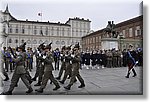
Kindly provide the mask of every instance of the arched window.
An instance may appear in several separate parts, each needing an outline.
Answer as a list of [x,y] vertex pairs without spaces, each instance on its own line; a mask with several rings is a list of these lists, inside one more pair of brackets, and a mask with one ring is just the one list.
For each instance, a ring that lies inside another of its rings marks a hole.
[[8,43],[12,43],[12,39],[9,39]]
[[44,42],[41,40],[40,39],[39,44],[42,44]]
[[65,41],[62,41],[61,44],[64,45],[65,45]]
[[18,43],[18,39],[17,40],[16,38],[15,43]]
[[22,38],[21,43],[24,43],[24,40]]
[[58,41],[56,41],[56,44],[59,45],[61,43]]

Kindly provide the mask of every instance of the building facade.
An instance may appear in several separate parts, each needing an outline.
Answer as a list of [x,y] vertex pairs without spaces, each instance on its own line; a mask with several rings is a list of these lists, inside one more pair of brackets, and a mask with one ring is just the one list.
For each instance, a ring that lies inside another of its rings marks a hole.
[[[115,24],[115,28],[114,28],[115,30],[118,34],[117,38],[114,38],[117,39],[118,45],[118,49],[124,50],[122,49],[128,49],[128,46],[133,44],[134,48],[143,47],[142,43],[143,41],[143,17],[142,15],[137,17],[136,17],[122,22],[117,24]],[[105,41],[110,40],[110,37],[106,36],[103,35],[107,35],[106,34],[104,30],[106,28],[99,30],[89,34],[90,35],[85,35],[87,36],[82,37],[82,41],[83,51],[89,50],[91,51],[95,49],[98,50],[105,50],[102,47],[102,41],[105,40]],[[111,38],[112,39],[113,41],[113,38]]]
[[28,19],[24,20],[19,20],[12,16],[10,12],[9,13],[8,4],[4,12],[2,11],[0,12],[1,14],[1,19],[2,25],[1,25],[3,29],[1,31],[1,38],[4,43],[4,46],[7,46],[16,47],[25,42],[27,43],[27,47],[31,47],[33,48],[38,46],[42,43],[45,42],[45,44],[52,42],[52,47],[53,49],[58,48],[60,48],[65,45],[67,46],[72,44],[73,45],[79,42],[81,45],[81,40],[82,36],[85,36],[90,30],[90,25],[91,21],[83,19],[82,17],[82,19],[75,17],[77,18],[69,18],[69,20],[65,23],[59,23],[61,22],[55,23],[51,22],[29,21]]

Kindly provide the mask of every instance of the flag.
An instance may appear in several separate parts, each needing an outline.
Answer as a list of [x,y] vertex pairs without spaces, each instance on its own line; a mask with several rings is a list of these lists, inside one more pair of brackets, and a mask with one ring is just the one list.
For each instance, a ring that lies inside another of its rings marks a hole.
[[38,16],[42,16],[42,13],[38,13]]

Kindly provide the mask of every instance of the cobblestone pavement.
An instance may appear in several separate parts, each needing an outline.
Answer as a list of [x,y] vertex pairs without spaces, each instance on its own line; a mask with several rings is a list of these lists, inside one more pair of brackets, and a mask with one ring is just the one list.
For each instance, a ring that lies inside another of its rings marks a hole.
[[[89,69],[83,68],[85,69],[80,70],[81,76],[84,78],[86,86],[83,88],[79,88],[77,87],[81,84],[77,81],[71,88],[71,90],[65,90],[64,87],[65,86],[69,83],[69,79],[64,83],[66,84],[60,84],[61,88],[56,91],[53,91],[54,85],[52,84],[50,84],[50,80],[47,84],[46,88],[45,88],[43,93],[38,93],[35,91],[34,91],[28,95],[74,95],[78,94],[83,95],[88,95],[101,94],[99,95],[106,94],[142,94],[143,92],[143,84],[142,67],[136,67],[135,69],[137,73],[137,76],[133,78],[131,73],[130,78],[125,78],[125,76],[127,72],[127,67],[121,67],[119,68],[111,68]],[[13,94],[25,94],[25,92],[27,89],[21,80],[20,80],[18,85],[19,86],[14,89]],[[4,83],[4,91],[8,90],[10,84],[10,80],[2,83]],[[37,82],[33,81],[32,86],[34,90],[38,88],[40,88],[33,85],[37,83]],[[55,77],[57,76],[59,71],[57,70],[55,71],[53,71],[53,73]],[[34,69],[31,73],[31,77],[32,76],[35,74],[35,70]],[[10,78],[11,80],[12,73],[8,72]]]

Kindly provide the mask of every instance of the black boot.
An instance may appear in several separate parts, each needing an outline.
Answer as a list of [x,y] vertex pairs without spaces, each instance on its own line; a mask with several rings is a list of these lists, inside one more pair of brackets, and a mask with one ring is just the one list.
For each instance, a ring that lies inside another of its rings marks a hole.
[[71,86],[72,85],[68,85],[68,86],[63,87],[68,90],[70,90]]
[[41,82],[38,82],[38,83],[33,86],[41,86]]
[[129,78],[130,73],[128,73],[127,76],[124,77]]
[[4,76],[7,77],[3,80],[6,81],[10,80],[9,79],[9,77],[8,76]]
[[60,88],[60,86],[56,86],[53,90],[56,90]]
[[64,81],[63,80],[58,82],[62,83],[60,84],[64,84]]
[[1,95],[12,95],[12,91],[9,91],[1,93]]
[[35,81],[36,81],[36,77],[35,77],[30,80]]
[[34,90],[31,88],[29,88],[27,92],[26,90],[26,93],[30,93]]
[[41,88],[34,90],[38,92],[40,93],[43,93],[43,89]]
[[79,86],[78,87],[78,88],[82,88],[86,86],[85,85],[84,83]]
[[134,69],[132,69],[132,70],[134,74],[132,77],[138,76],[137,75]]

